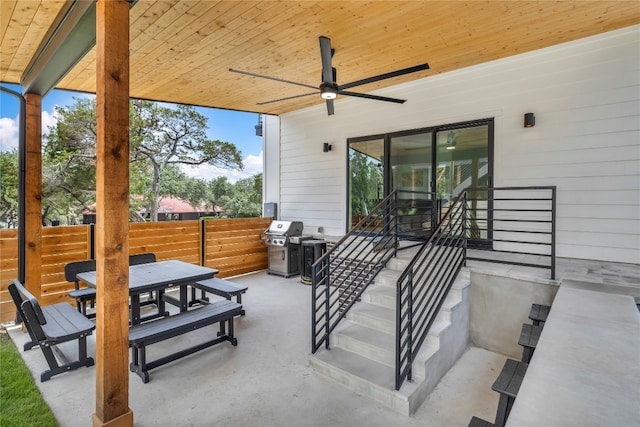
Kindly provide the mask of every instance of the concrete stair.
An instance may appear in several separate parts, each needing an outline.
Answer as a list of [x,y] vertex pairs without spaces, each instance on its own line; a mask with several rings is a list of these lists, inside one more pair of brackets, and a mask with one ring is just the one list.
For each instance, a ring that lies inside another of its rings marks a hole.
[[467,347],[469,336],[469,299],[468,294],[469,272],[465,269],[459,274],[436,319],[413,365],[412,381],[405,381],[400,390],[395,391],[395,349],[396,281],[409,262],[411,254],[394,257],[377,276],[374,284],[363,294],[360,302],[353,306],[347,316],[331,335],[330,350],[322,349],[310,356],[310,364],[314,371],[322,377],[347,388],[363,396],[370,398],[395,411],[407,415],[413,414],[445,374],[450,369]]

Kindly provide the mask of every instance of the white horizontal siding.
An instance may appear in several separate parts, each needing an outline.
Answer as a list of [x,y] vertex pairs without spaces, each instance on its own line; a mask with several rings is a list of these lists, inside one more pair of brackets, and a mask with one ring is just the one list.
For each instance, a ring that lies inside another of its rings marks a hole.
[[[306,232],[316,232],[319,226],[328,234],[342,235],[346,228],[346,138],[356,137],[492,117],[495,121],[494,186],[557,185],[557,252],[558,256],[640,263],[640,25],[609,33],[448,73],[438,74],[416,81],[379,90],[377,94],[408,99],[404,105],[341,97],[335,103],[335,116],[327,116],[324,104],[284,115],[280,119],[280,218],[304,221]],[[525,130],[522,124],[524,112],[536,113],[536,127]],[[333,144],[332,152],[322,153],[323,143]]]

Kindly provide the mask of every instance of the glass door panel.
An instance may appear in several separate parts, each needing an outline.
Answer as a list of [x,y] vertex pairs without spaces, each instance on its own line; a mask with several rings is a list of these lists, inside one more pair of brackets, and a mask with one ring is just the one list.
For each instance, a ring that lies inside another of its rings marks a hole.
[[354,142],[349,144],[349,195],[350,199],[349,206],[350,229],[369,213],[384,197],[384,139],[374,139],[366,141]]
[[[446,213],[449,205],[463,190],[469,187],[484,187],[489,186],[491,173],[489,159],[489,125],[484,125],[444,130],[436,132],[437,147],[436,154],[437,161],[436,172],[436,180],[437,196],[442,206],[442,214]],[[470,236],[475,241],[479,242],[488,239],[489,208],[486,192],[474,192],[470,194],[469,213],[472,219],[469,225]]]
[[393,136],[390,140],[389,160],[390,174],[390,190],[398,192],[398,224],[399,232],[403,234],[405,238],[416,238],[423,237],[429,234],[433,223],[435,212],[434,199],[432,195],[433,169],[433,132],[424,132],[422,133]]

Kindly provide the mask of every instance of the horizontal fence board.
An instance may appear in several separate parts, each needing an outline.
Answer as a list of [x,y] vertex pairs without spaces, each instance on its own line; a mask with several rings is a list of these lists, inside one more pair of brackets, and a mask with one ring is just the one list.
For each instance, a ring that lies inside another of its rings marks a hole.
[[[201,258],[202,242],[202,220],[152,222],[150,223],[131,223],[129,229],[129,251],[130,255],[149,252],[154,253],[158,261],[173,259],[199,265],[206,265],[220,270],[219,277],[227,277],[267,269],[267,248],[260,239],[260,235],[270,224],[271,218],[243,218],[239,219],[206,220],[204,228],[206,232],[205,240],[207,260],[203,263]],[[61,302],[73,303],[66,293],[74,288],[74,284],[64,279],[64,264],[89,259],[91,252],[91,227],[87,225],[74,226],[44,227],[42,241],[41,290],[43,306]],[[18,276],[18,231],[14,229],[0,229],[0,322],[9,322],[15,320],[15,307],[7,290],[9,282]]]

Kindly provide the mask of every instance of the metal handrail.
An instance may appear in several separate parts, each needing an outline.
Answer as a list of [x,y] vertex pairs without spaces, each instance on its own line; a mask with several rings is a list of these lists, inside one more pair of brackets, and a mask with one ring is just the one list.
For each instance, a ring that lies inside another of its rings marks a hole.
[[[411,380],[413,362],[418,353],[460,270],[467,260],[502,263],[539,268],[551,269],[551,279],[555,279],[555,233],[556,187],[537,187],[467,188],[454,201],[430,237],[419,250],[397,281],[396,336],[396,375],[395,386],[398,391],[405,379]],[[549,259],[549,265],[545,264],[477,255],[472,257],[467,254],[468,244],[479,237],[488,246],[484,248],[488,252]],[[496,193],[515,192],[526,196],[510,197],[496,197]],[[486,194],[486,198],[469,196],[476,193]],[[540,191],[550,192],[550,196],[538,196]],[[539,247],[549,247],[548,254],[543,251]],[[527,197],[527,192],[536,195]]]
[[396,297],[396,391],[400,388],[405,378],[411,380],[412,364],[426,337],[459,271],[464,264],[466,256],[466,192],[462,192],[455,200],[434,231],[397,280]]
[[331,333],[368,286],[372,283],[376,275],[396,252],[398,245],[398,237],[397,192],[393,192],[372,209],[370,213],[360,221],[330,249],[312,265],[312,353],[316,352],[324,342],[326,349],[330,347],[329,338]]

